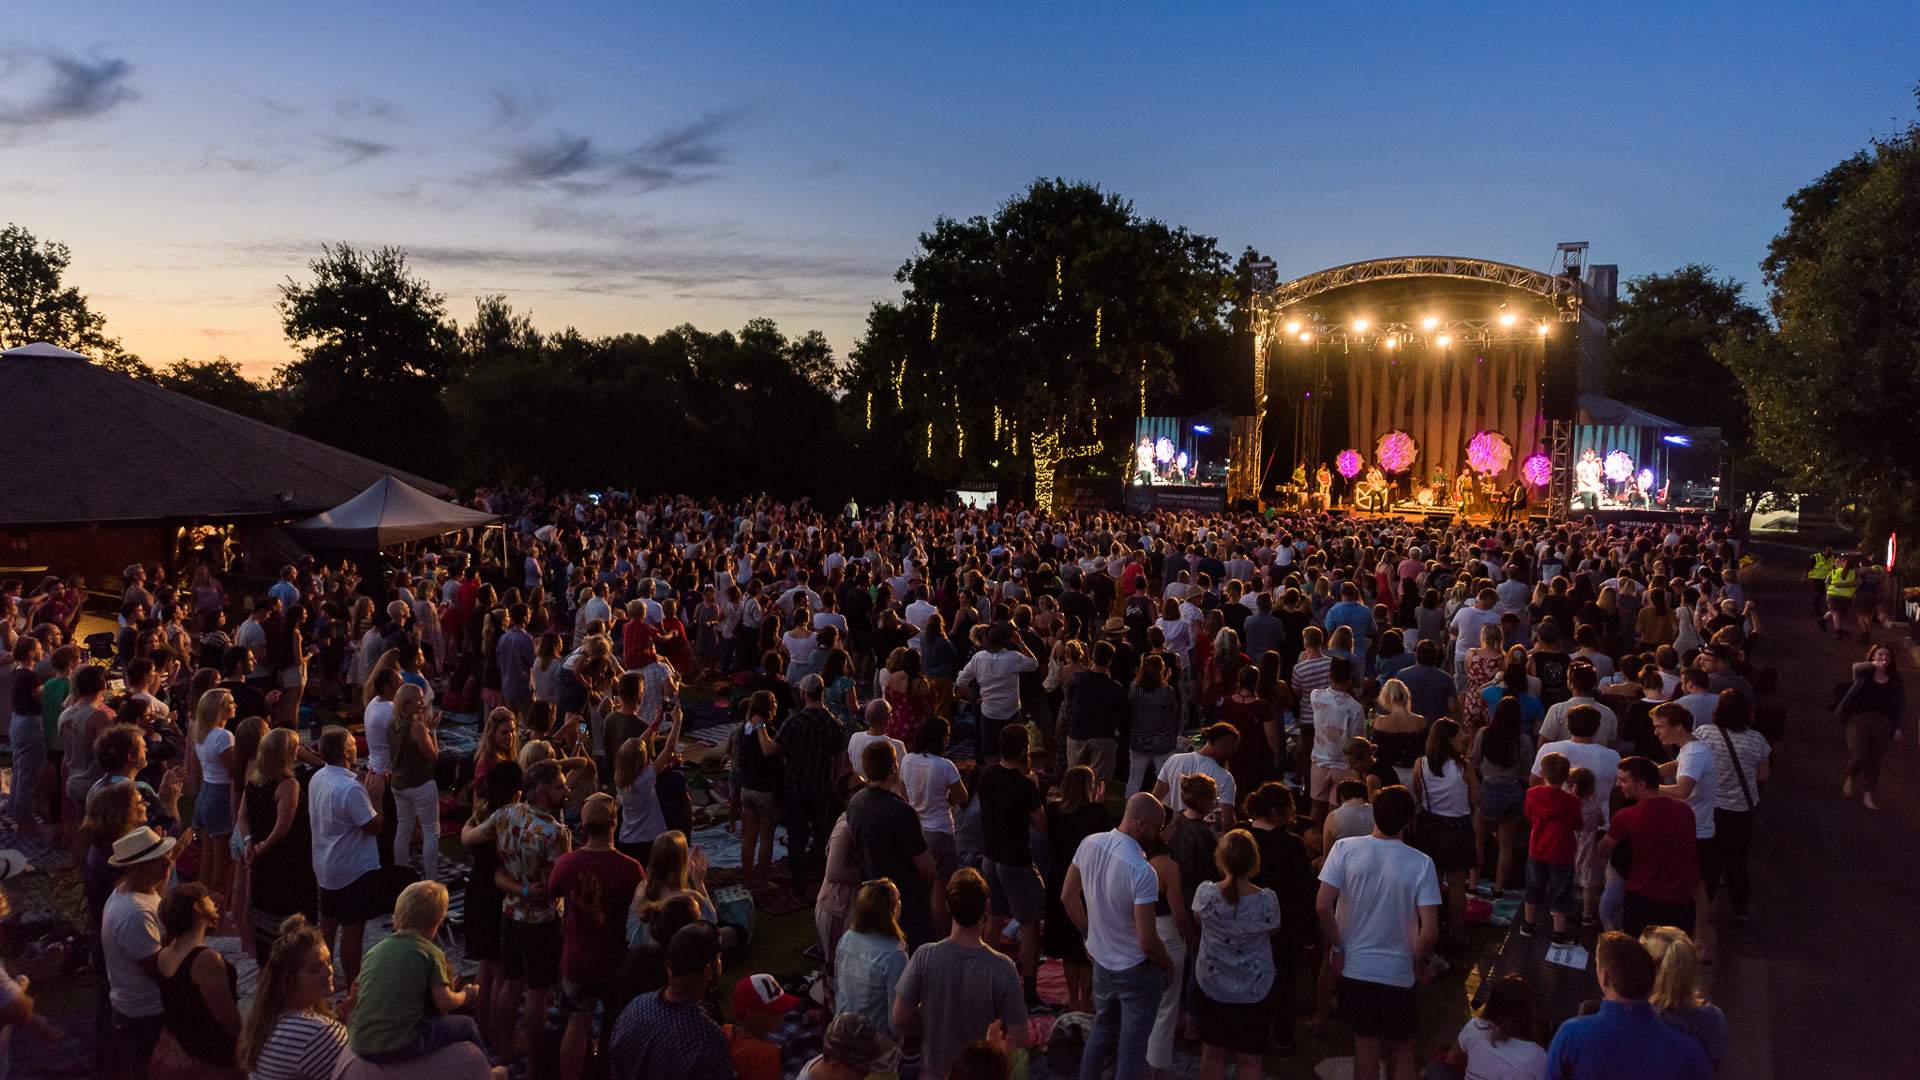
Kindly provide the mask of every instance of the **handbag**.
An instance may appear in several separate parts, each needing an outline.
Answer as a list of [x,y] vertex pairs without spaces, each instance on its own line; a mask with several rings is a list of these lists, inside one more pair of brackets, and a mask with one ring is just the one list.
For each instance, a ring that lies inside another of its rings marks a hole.
[[1733,764],[1749,813],[1755,811],[1756,803],[1743,766],[1728,732],[1723,728],[1717,728]]

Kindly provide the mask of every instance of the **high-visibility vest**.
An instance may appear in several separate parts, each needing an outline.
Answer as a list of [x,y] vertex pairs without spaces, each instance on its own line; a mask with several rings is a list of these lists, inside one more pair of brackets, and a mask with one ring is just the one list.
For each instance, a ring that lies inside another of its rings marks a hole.
[[1834,571],[1834,562],[1823,553],[1813,555],[1813,564],[1807,575],[1808,580],[1827,580]]
[[1857,571],[1847,568],[1836,568],[1827,580],[1827,595],[1831,597],[1851,599],[1858,590],[1859,578]]

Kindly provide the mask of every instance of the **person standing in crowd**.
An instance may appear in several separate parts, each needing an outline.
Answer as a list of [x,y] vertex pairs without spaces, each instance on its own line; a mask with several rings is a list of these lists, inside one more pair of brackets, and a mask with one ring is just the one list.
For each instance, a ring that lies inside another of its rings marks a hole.
[[1867,810],[1878,810],[1874,798],[1890,740],[1903,738],[1904,712],[1904,684],[1890,645],[1875,645],[1869,648],[1865,662],[1853,664],[1850,683],[1834,713],[1845,729],[1847,763],[1842,796],[1859,796]]
[[1703,957],[1710,953],[1713,939],[1710,882],[1718,882],[1713,860],[1717,853],[1714,843],[1714,811],[1718,771],[1714,755],[1692,735],[1692,714],[1674,705],[1664,705],[1654,710],[1652,717],[1656,738],[1676,756],[1661,766],[1661,795],[1685,801],[1694,815],[1696,844],[1698,849],[1699,886],[1695,901],[1696,920],[1691,929]]
[[627,947],[626,916],[644,873],[640,863],[613,847],[618,805],[612,796],[598,791],[584,800],[580,815],[584,846],[561,856],[554,864],[544,891],[564,903],[560,1003],[568,1017],[560,1048],[560,1073],[562,1080],[579,1080],[585,1074],[595,1011],[610,999],[617,966]]
[[1282,923],[1278,896],[1253,881],[1260,869],[1260,852],[1252,833],[1236,828],[1222,836],[1213,854],[1221,880],[1200,883],[1191,906],[1201,934],[1195,971],[1197,1013],[1203,1050],[1200,1074],[1209,1080],[1224,1076],[1229,1058],[1235,1062],[1240,1080],[1261,1080],[1263,1056],[1270,1050],[1272,1019],[1264,1007],[1276,975],[1270,938]]
[[931,884],[929,929],[945,924],[944,898],[946,881],[960,864],[955,835],[954,808],[967,805],[970,793],[956,765],[945,756],[949,729],[948,721],[935,714],[922,723],[912,750],[899,765],[907,800],[919,816],[921,831],[934,862],[935,876]]
[[438,787],[433,777],[439,754],[437,738],[438,716],[428,707],[425,695],[418,687],[409,684],[400,686],[394,697],[391,733],[392,769],[390,784],[397,808],[393,864],[403,867],[411,866],[415,829],[420,832],[422,877],[427,880],[437,879],[441,829]]
[[546,1019],[552,989],[559,976],[564,936],[559,922],[563,901],[545,889],[557,861],[571,849],[572,835],[560,818],[569,798],[568,781],[558,761],[544,760],[524,770],[524,800],[503,806],[484,822],[462,830],[462,841],[469,846],[492,842],[498,847],[500,872],[519,884],[517,895],[509,890],[503,903],[502,942],[502,983],[495,995],[493,1026],[497,1053],[504,1058],[516,1057],[521,1049],[537,1056],[547,1028]]
[[1765,737],[1751,727],[1752,699],[1734,690],[1721,691],[1711,724],[1694,726],[1694,738],[1713,754],[1717,775],[1714,792],[1714,852],[1703,868],[1709,895],[1717,896],[1718,887],[1724,880],[1734,918],[1743,919],[1748,915],[1751,893],[1750,850],[1761,785],[1768,779],[1771,748]]
[[1618,846],[1625,845],[1628,859],[1621,925],[1628,935],[1637,935],[1649,925],[1693,926],[1696,918],[1695,897],[1700,881],[1698,846],[1693,810],[1683,801],[1662,797],[1660,768],[1647,758],[1633,757],[1619,763],[1618,790],[1631,804],[1613,815],[1599,849],[1602,858],[1610,857]]
[[44,735],[43,676],[36,670],[44,654],[41,642],[36,637],[24,636],[14,643],[9,742],[12,754],[12,788],[7,809],[17,828],[30,835],[37,831],[39,818],[35,809],[38,786],[48,750]]
[[1065,876],[1080,843],[1089,836],[1111,829],[1113,821],[1104,803],[1106,786],[1088,765],[1070,767],[1060,783],[1059,799],[1046,806],[1048,847],[1047,906],[1041,946],[1047,955],[1061,959],[1065,983],[1067,1011],[1092,1013],[1091,970],[1083,936],[1068,917],[1061,897]]
[[1365,730],[1365,711],[1352,693],[1353,667],[1345,658],[1334,657],[1328,667],[1328,685],[1312,691],[1309,708],[1313,716],[1312,734],[1312,769],[1309,790],[1313,803],[1314,824],[1318,825],[1330,810],[1334,787],[1345,770],[1345,749],[1350,739],[1363,735]]
[[1038,661],[1010,622],[996,622],[988,627],[984,648],[967,660],[955,680],[955,694],[977,705],[980,717],[976,744],[976,762],[989,765],[998,757],[998,731],[1008,723],[1017,721],[1022,709],[1020,676],[1038,670]]
[[1445,887],[1450,946],[1465,943],[1467,878],[1475,861],[1473,819],[1480,802],[1479,777],[1466,761],[1463,753],[1467,740],[1458,723],[1445,719],[1435,722],[1429,730],[1424,755],[1415,762],[1412,790],[1421,809],[1416,828],[1416,846],[1432,859]]
[[1569,921],[1574,910],[1576,843],[1583,812],[1582,801],[1567,788],[1571,767],[1563,754],[1549,753],[1541,761],[1542,782],[1525,793],[1525,815],[1529,828],[1526,888],[1522,922],[1517,930],[1523,939],[1534,936],[1539,908],[1546,905],[1551,911],[1554,946],[1572,945]]
[[1021,990],[1021,979],[1012,961],[986,945],[983,939],[989,904],[989,888],[984,878],[972,868],[961,868],[949,880],[947,904],[952,929],[945,939],[918,947],[902,972],[891,1009],[892,1030],[904,1034],[919,1032],[923,1078],[944,1080],[963,1046],[985,1035],[990,1025],[999,1021],[1011,1046],[1023,1049],[1027,1044],[1027,1010]]
[[1067,686],[1067,766],[1088,765],[1100,781],[1112,779],[1117,759],[1117,732],[1130,720],[1127,689],[1110,673],[1115,653],[1113,643],[1099,640],[1092,645],[1089,668],[1073,674]]
[[896,790],[899,785],[893,743],[883,740],[869,744],[863,754],[862,773],[867,782],[847,803],[846,818],[852,849],[864,878],[892,880],[901,898],[901,924],[911,945],[933,939],[929,893],[936,867],[920,827],[918,814]]
[[1094,965],[1094,1022],[1083,1053],[1079,1080],[1101,1080],[1111,1062],[1113,1080],[1140,1080],[1144,1072],[1146,1047],[1163,986],[1180,975],[1157,931],[1155,909],[1160,884],[1141,846],[1158,834],[1166,810],[1149,792],[1130,795],[1119,827],[1087,838],[1076,852],[1063,886],[1063,906],[1086,938],[1088,954]]
[[296,729],[278,728],[265,735],[249,766],[242,805],[249,839],[245,850],[243,871],[248,875],[248,901],[253,922],[253,953],[258,961],[269,958],[279,926],[292,914],[315,918],[317,891],[312,854],[312,832],[305,786],[295,774],[300,739]]
[[1640,943],[1658,965],[1654,987],[1649,996],[1649,1003],[1664,1023],[1695,1038],[1717,1075],[1732,1046],[1727,1019],[1723,1011],[1709,1001],[1699,986],[1700,961],[1691,939],[1678,927],[1662,926],[1647,929],[1640,937]]
[[308,798],[314,872],[319,891],[320,931],[338,958],[348,986],[356,980],[361,966],[366,922],[380,913],[378,838],[386,816],[377,809],[388,784],[384,776],[371,775],[364,789],[352,771],[356,742],[344,727],[330,726],[322,731],[319,754],[326,765],[310,780]]
[[1231,723],[1215,723],[1204,731],[1200,749],[1173,754],[1162,766],[1151,791],[1175,814],[1185,809],[1180,791],[1181,781],[1191,775],[1206,775],[1214,782],[1222,819],[1230,824],[1238,801],[1236,781],[1226,763],[1234,755],[1239,743],[1239,734]]
[[1141,658],[1133,685],[1129,691],[1130,736],[1128,742],[1128,770],[1126,791],[1129,796],[1150,789],[1159,767],[1173,750],[1181,727],[1177,694],[1168,681],[1169,675],[1165,656],[1150,652]]
[[697,923],[679,928],[665,946],[666,987],[634,998],[614,1021],[608,1057],[613,1080],[734,1080],[736,1074],[727,1037],[702,1006],[719,974],[721,949],[717,933],[708,925]]
[[177,858],[191,840],[191,829],[182,838],[164,837],[144,825],[114,840],[109,865],[122,874],[102,913],[101,936],[113,1023],[104,1065],[105,1075],[113,1080],[145,1080],[150,1060],[165,1029],[165,1008],[157,959],[162,945],[161,892]]
[[823,704],[824,683],[817,674],[803,678],[798,687],[804,707],[782,721],[777,735],[763,727],[756,731],[763,751],[779,757],[782,780],[781,802],[788,840],[789,867],[797,886],[812,879],[824,858],[825,846],[833,825],[834,805],[831,797],[835,758],[841,754],[847,735]]
[[1567,1077],[1576,1080],[1710,1080],[1715,1071],[1696,1040],[1662,1021],[1648,1001],[1657,984],[1658,964],[1645,948],[1629,934],[1608,932],[1601,935],[1595,949],[1596,972],[1603,999],[1596,1014],[1572,1018],[1561,1025],[1548,1048],[1544,1075],[1551,1078]]
[[997,759],[979,772],[978,784],[986,855],[982,871],[991,891],[991,941],[999,943],[1009,919],[1018,919],[1018,961],[1021,984],[1030,1007],[1039,1003],[1036,982],[1047,893],[1033,861],[1030,828],[1044,833],[1048,825],[1045,804],[1030,767],[1028,736],[1026,726],[1012,723],[1000,729]]
[[855,900],[849,928],[841,938],[836,951],[834,979],[834,1008],[837,1013],[855,1012],[866,1016],[883,1033],[891,1034],[890,1002],[896,997],[896,987],[908,961],[905,935],[899,923],[901,905],[898,889],[890,879],[882,878],[863,883]]
[[218,951],[206,945],[207,932],[219,922],[219,912],[207,889],[196,882],[175,886],[161,901],[162,946],[154,959],[165,1019],[165,1036],[157,1049],[151,1067],[156,1076],[211,1076],[238,1079],[236,1047],[242,1021],[238,1009],[237,973]]
[[209,841],[203,878],[214,895],[226,896],[230,858],[229,842],[234,822],[234,793],[237,767],[234,735],[227,727],[236,718],[233,695],[214,689],[205,694],[197,706],[191,728],[192,755],[189,759],[189,780],[196,785],[194,824]]
[[1430,975],[1429,959],[1439,937],[1440,887],[1432,858],[1404,844],[1401,835],[1414,818],[1417,804],[1412,793],[1398,785],[1385,788],[1373,799],[1374,829],[1370,836],[1341,839],[1329,851],[1320,873],[1321,888],[1316,904],[1330,970],[1338,979],[1339,1012],[1355,1035],[1354,1076],[1374,1077],[1383,1063],[1393,1080],[1410,1080],[1414,1075],[1413,1045],[1418,1011],[1418,988]]

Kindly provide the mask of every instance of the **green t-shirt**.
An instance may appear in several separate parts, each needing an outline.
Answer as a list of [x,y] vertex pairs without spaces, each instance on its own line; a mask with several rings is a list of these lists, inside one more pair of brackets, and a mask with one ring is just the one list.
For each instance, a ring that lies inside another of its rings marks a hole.
[[42,686],[43,718],[43,727],[46,744],[50,749],[58,750],[61,745],[58,729],[58,721],[71,688],[71,679],[63,676],[56,676],[48,679]]
[[437,945],[413,932],[400,932],[383,940],[366,952],[358,980],[360,992],[349,1022],[349,1044],[356,1053],[380,1053],[403,1048],[413,1039],[415,1027],[427,1013],[431,987],[451,984],[451,972],[445,955]]

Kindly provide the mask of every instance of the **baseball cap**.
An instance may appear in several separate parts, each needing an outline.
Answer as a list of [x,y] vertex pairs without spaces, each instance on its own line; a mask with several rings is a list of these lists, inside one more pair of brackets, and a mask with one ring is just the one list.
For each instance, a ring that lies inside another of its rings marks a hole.
[[773,976],[762,973],[747,976],[737,984],[733,996],[733,1011],[735,1015],[753,1011],[783,1014],[801,1003],[797,996],[787,993]]
[[669,975],[692,975],[706,969],[720,953],[719,934],[711,927],[701,922],[680,928],[668,943],[666,962]]
[[583,825],[612,825],[616,817],[616,804],[612,795],[604,792],[599,792],[587,797],[581,808],[581,821]]

